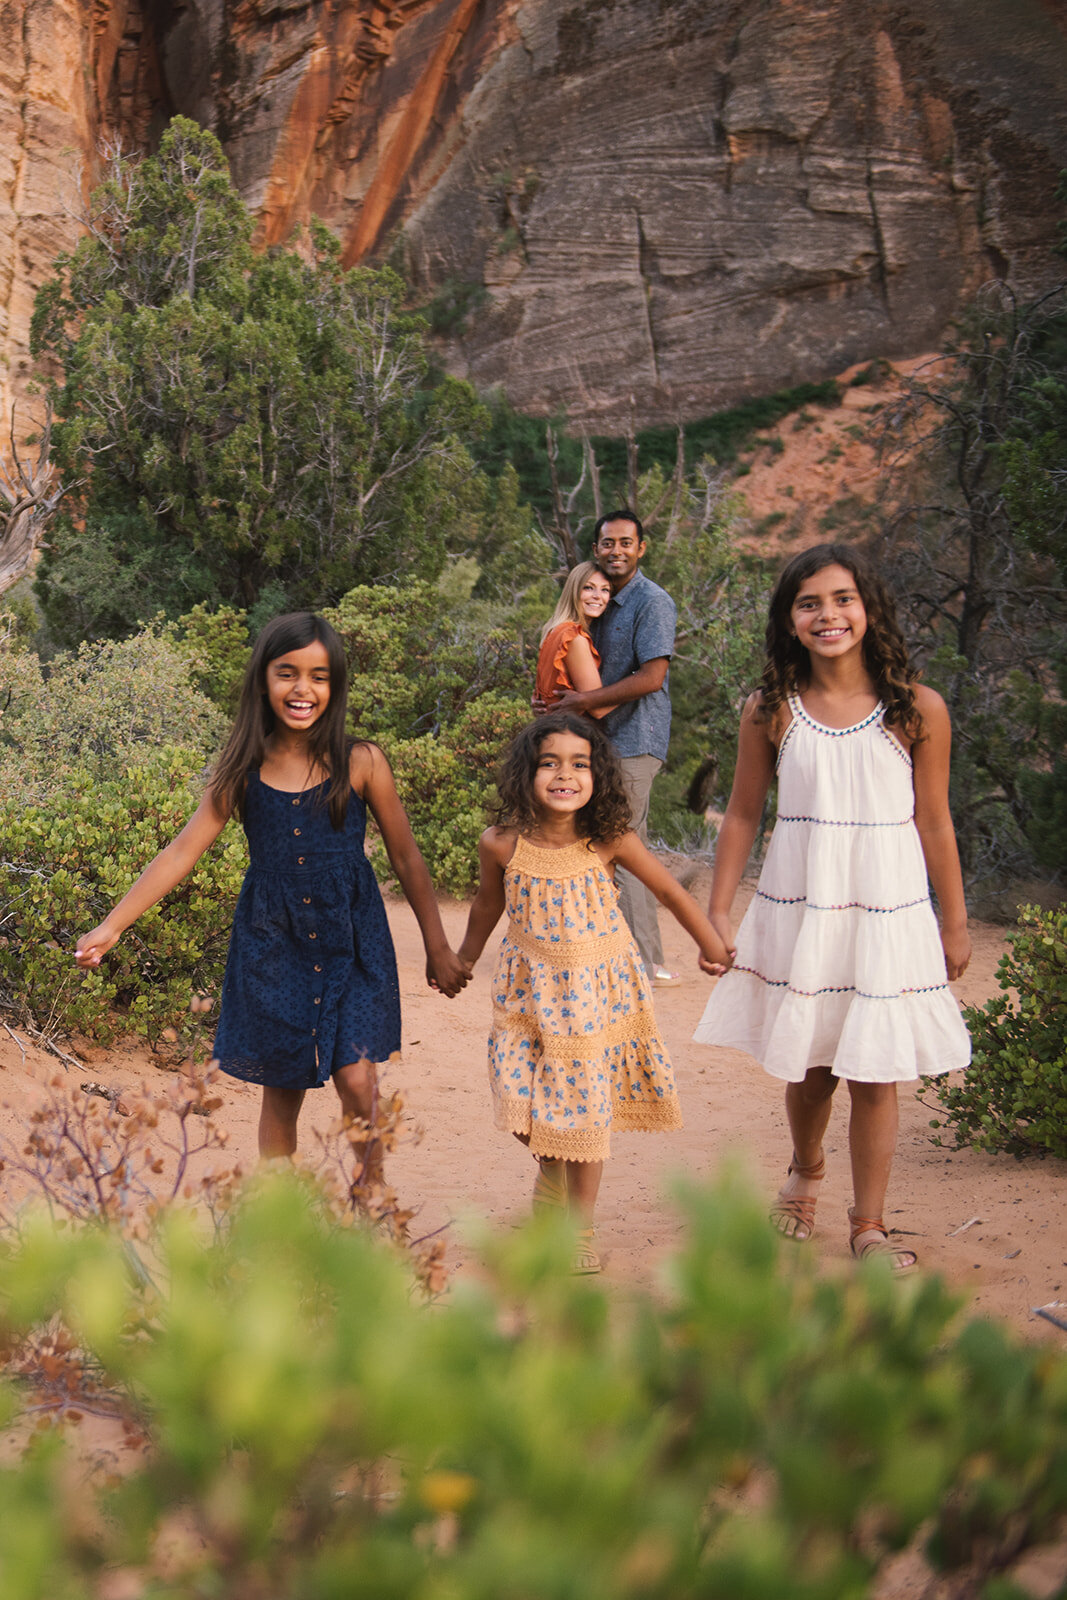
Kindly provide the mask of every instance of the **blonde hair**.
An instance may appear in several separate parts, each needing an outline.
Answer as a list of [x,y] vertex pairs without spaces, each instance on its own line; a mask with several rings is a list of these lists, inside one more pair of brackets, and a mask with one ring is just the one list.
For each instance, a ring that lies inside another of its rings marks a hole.
[[555,611],[544,626],[541,635],[542,644],[551,631],[562,623],[573,622],[585,625],[579,604],[580,591],[592,575],[606,576],[595,561],[585,561],[572,568],[564,583]]

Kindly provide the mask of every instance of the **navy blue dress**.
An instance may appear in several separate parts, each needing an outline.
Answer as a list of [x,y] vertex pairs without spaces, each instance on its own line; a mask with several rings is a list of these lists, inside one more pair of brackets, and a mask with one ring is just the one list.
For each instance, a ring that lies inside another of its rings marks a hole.
[[334,830],[326,803],[326,784],[300,793],[271,789],[252,771],[247,786],[244,824],[251,860],[238,900],[227,961],[214,1053],[222,1070],[234,1077],[272,1087],[300,1089],[322,1086],[338,1068],[361,1059],[382,1062],[400,1048],[400,1005],[395,955],[380,890],[364,851],[366,808],[362,797],[351,791],[343,830]]

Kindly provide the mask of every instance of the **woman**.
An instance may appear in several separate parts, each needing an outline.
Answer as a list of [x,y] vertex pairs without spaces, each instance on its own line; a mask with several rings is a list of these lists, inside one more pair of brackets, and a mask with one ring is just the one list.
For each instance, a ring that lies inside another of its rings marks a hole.
[[[586,691],[600,686],[599,657],[589,632],[590,624],[603,613],[611,599],[611,584],[595,562],[587,561],[573,568],[565,581],[557,607],[543,630],[537,667],[535,695],[548,709],[568,690]],[[604,716],[610,707],[600,707],[591,714],[598,717]]]

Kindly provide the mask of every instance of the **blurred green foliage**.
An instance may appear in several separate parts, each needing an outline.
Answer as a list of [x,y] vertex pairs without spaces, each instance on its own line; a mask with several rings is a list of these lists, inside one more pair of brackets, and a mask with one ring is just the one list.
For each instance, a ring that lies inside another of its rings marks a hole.
[[1067,1159],[1067,907],[1046,911],[1030,905],[1021,909],[1017,926],[1008,935],[1008,950],[997,967],[1001,995],[964,1011],[973,1044],[973,1059],[960,1083],[942,1079],[925,1080],[945,1108],[957,1148],[966,1145],[1023,1156],[1048,1154]]
[[[0,1258],[0,1337],[10,1354],[44,1325],[67,1328],[65,1415],[78,1410],[77,1352],[132,1433],[118,1472],[84,1473],[73,1441],[46,1429],[0,1463],[0,1579],[6,1600],[66,1600],[113,1592],[165,1600],[225,1595],[231,1600],[488,1600],[520,1595],[531,1600],[861,1600],[876,1593],[884,1564],[905,1545],[921,1546],[931,1567],[977,1593],[1000,1569],[1054,1533],[1067,1507],[1067,1361],[986,1321],[957,1326],[955,1303],[935,1279],[901,1286],[879,1265],[837,1280],[784,1269],[760,1203],[727,1185],[686,1195],[687,1237],[662,1297],[611,1306],[605,1288],[569,1277],[566,1229],[547,1221],[484,1243],[489,1268],[431,1309],[411,1299],[409,1267],[361,1230],[330,1228],[296,1182],[276,1178],[247,1192],[222,1238],[206,1247],[188,1215],[163,1221],[166,1300],[135,1286],[115,1235],[30,1224]],[[32,1374],[1,1392],[7,1423],[34,1397]]]

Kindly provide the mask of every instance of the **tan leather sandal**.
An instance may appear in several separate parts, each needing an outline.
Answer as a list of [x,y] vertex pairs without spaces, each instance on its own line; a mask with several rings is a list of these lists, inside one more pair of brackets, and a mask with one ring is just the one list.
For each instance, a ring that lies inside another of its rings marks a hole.
[[[813,1234],[817,1195],[792,1195],[780,1191],[769,1213],[769,1220],[781,1235],[798,1243],[807,1242]],[[811,1166],[805,1166],[799,1163],[794,1153],[786,1174],[795,1174],[806,1179],[820,1181],[824,1178],[826,1170],[825,1155],[821,1153],[817,1163]]]
[[[883,1220],[859,1217],[855,1215],[854,1209],[850,1207],[848,1211],[850,1230],[850,1250],[855,1259],[862,1260],[872,1257],[883,1257],[889,1259],[894,1276],[904,1276],[916,1270],[918,1264],[917,1253],[910,1249],[893,1245],[889,1239]],[[865,1234],[873,1236],[857,1246],[857,1241]]]

